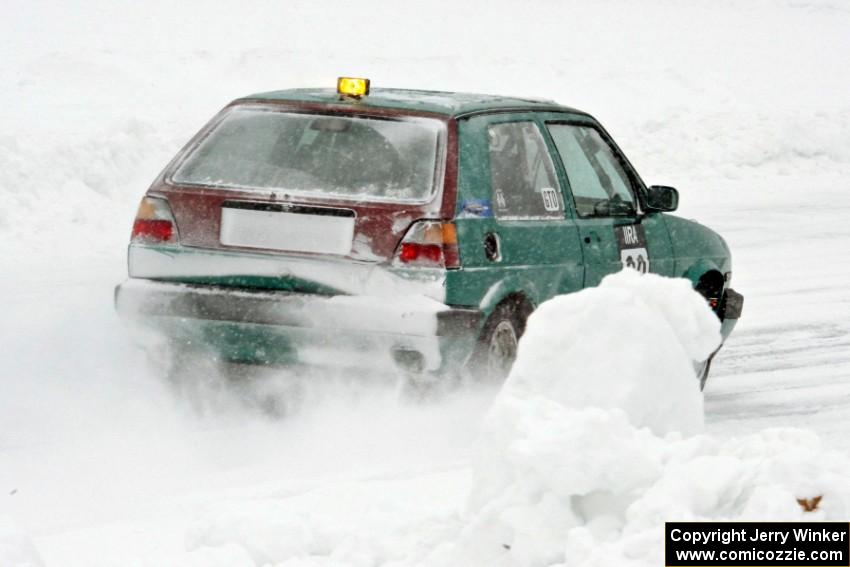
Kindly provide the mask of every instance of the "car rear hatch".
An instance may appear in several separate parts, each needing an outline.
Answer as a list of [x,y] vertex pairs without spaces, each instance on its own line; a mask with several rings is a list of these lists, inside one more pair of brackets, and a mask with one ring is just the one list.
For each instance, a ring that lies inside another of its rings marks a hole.
[[[444,119],[391,112],[321,112],[290,106],[254,103],[233,105],[221,113],[183,150],[149,191],[149,196],[167,199],[176,227],[178,246],[173,247],[167,270],[146,269],[139,253],[131,255],[131,275],[180,281],[332,293],[340,291],[339,286],[316,280],[316,265],[344,264],[386,265],[392,263],[402,239],[416,220],[440,217],[446,165],[448,131]],[[205,270],[197,255],[213,258]]]

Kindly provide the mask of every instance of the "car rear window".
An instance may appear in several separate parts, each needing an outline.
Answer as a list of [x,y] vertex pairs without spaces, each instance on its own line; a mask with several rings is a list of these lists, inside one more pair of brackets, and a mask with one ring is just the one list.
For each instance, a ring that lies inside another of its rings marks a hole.
[[227,113],[177,167],[171,177],[174,183],[228,188],[266,190],[290,194],[326,195],[336,198],[363,200],[426,201],[433,195],[444,128],[439,120],[414,117],[394,118],[309,114],[249,108],[236,108]]

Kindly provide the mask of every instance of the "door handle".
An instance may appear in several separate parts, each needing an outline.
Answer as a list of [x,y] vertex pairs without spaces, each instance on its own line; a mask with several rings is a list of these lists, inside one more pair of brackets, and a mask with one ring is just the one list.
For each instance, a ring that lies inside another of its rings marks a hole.
[[491,232],[485,234],[483,243],[485,255],[487,259],[493,262],[499,262],[503,258],[501,257],[500,240],[498,234]]

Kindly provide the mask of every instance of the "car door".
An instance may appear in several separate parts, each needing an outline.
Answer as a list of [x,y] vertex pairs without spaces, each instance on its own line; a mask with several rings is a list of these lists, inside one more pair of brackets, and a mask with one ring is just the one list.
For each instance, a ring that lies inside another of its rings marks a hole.
[[577,216],[576,223],[579,229],[585,264],[584,286],[597,285],[605,275],[630,267],[642,272],[651,272],[672,276],[672,249],[664,220],[660,215],[642,215],[638,196],[640,181],[628,163],[604,131],[592,121],[552,120],[545,123],[557,151]]
[[[509,293],[524,292],[535,305],[557,294],[581,288],[583,280],[582,261],[578,230],[566,205],[558,174],[540,122],[533,113],[500,113],[475,116],[459,121],[460,141],[460,172],[458,186],[458,208],[456,221],[463,268],[464,285],[447,289],[449,303],[460,293],[481,293],[474,303],[496,301]],[[461,302],[469,305],[470,298]]]

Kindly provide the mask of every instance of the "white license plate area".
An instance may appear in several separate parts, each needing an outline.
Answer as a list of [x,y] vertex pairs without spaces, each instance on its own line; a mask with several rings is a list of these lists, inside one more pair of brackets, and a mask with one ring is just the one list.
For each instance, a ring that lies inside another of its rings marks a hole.
[[350,254],[353,239],[355,219],[353,211],[337,209],[322,209],[314,207],[297,207],[295,211],[281,209],[276,211],[272,206],[226,205],[222,207],[220,234],[220,241],[222,245],[274,250],[345,255]]

